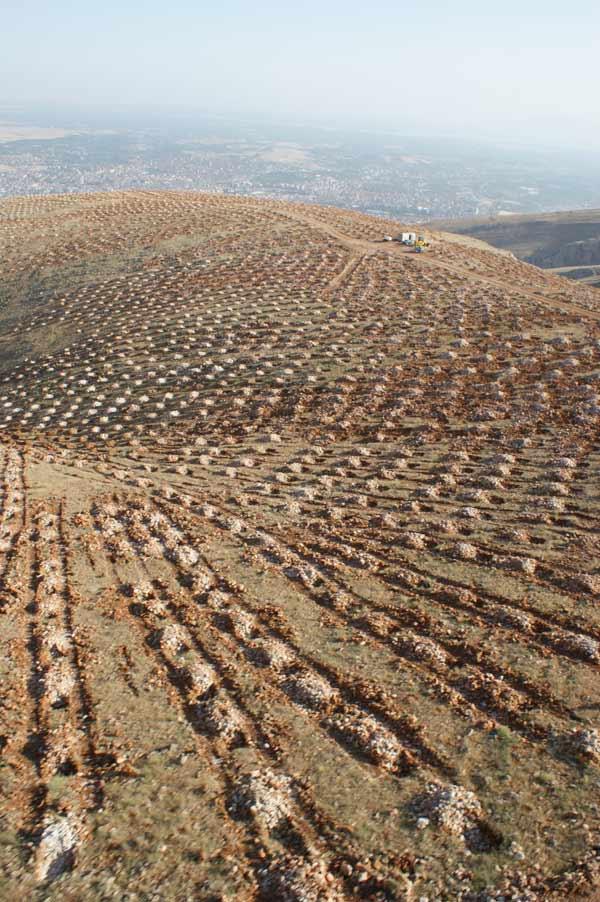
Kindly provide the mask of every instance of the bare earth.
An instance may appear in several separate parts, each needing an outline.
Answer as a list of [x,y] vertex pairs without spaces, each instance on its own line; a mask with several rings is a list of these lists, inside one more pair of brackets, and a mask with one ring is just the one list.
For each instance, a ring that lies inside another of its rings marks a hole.
[[41,900],[406,900],[492,902],[597,898],[600,764],[600,541],[600,296],[595,290],[541,271],[478,243],[431,233],[431,249],[419,256],[379,239],[401,225],[339,210],[210,195],[140,191],[97,195],[10,199],[0,203],[0,897]]

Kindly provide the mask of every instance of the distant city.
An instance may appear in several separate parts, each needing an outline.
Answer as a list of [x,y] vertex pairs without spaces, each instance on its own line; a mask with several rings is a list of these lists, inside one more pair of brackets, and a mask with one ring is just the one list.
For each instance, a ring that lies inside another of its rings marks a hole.
[[196,190],[228,194],[239,194],[337,206],[420,223],[434,219],[500,215],[600,207],[600,163],[591,156],[460,142],[453,140],[351,132],[307,126],[202,118],[172,121],[128,122],[122,117],[95,122],[88,119],[39,112],[35,114],[0,110],[0,196],[90,192],[134,188]]

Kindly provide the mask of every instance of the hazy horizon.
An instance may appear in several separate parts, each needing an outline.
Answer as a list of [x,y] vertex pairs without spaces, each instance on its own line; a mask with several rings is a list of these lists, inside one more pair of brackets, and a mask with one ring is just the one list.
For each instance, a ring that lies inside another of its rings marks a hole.
[[594,26],[600,24],[600,11],[588,1],[575,8],[535,0],[525,10],[512,0],[485,8],[472,2],[452,9],[436,1],[417,8],[379,1],[368,5],[334,0],[325,7],[310,0],[300,8],[284,9],[272,2],[260,2],[249,8],[237,0],[227,0],[214,10],[199,10],[187,0],[174,0],[169,4],[107,1],[101,9],[73,8],[63,0],[48,6],[36,0],[5,10],[6,34],[11,36],[0,62],[0,96],[3,117],[11,114],[7,107],[82,108],[90,113],[152,111],[157,115],[202,114],[300,120],[303,124],[391,131],[408,134],[595,151],[600,150],[600,112],[596,106],[598,40]]

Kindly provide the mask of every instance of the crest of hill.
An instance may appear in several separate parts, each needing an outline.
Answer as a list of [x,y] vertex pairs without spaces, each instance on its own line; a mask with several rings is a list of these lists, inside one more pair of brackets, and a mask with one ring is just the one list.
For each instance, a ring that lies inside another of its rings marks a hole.
[[595,319],[599,308],[595,292],[529,266],[471,239],[426,231],[431,247],[421,256],[381,237],[403,228],[397,223],[338,209],[205,194],[136,191],[96,195],[13,198],[0,203],[3,302],[0,314],[0,376],[4,390],[0,427],[9,431],[59,433],[83,440],[107,440],[179,424],[208,423],[235,406],[260,405],[274,388],[285,396],[325,390],[338,379],[370,364],[366,357],[373,329],[389,329],[390,340],[377,352],[385,366],[400,364],[407,335],[418,352],[418,337],[407,330],[406,299],[418,298],[418,318],[438,354],[446,351],[457,295],[489,308],[497,319],[492,329],[503,331],[501,305],[513,298],[512,310],[525,330],[568,314]]

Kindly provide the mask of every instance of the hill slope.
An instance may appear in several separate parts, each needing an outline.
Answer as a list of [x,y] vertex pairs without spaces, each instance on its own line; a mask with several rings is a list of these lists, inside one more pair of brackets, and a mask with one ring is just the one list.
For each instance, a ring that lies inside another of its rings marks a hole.
[[0,783],[4,800],[0,862],[4,893],[34,898],[253,899],[563,899],[593,885],[597,871],[600,742],[597,698],[600,651],[599,453],[600,305],[597,293],[456,237],[431,234],[431,252],[418,256],[378,239],[397,225],[340,210],[184,193],[132,192],[83,197],[19,198],[0,203],[2,262],[0,337],[1,514]]
[[584,210],[580,211],[529,215],[514,215],[483,219],[457,220],[431,223],[431,227],[479,239],[499,248],[510,251],[519,258],[545,269],[549,269],[571,279],[580,280],[594,287],[600,286],[600,210]]

